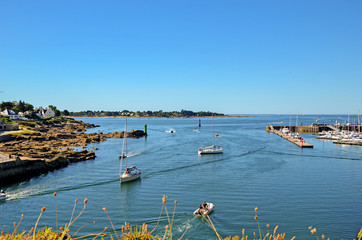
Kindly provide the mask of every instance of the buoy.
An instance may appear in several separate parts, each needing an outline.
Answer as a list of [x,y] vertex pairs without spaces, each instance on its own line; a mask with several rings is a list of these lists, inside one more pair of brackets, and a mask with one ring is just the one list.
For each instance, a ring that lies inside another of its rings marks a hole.
[[199,117],[199,127],[201,127],[201,119]]

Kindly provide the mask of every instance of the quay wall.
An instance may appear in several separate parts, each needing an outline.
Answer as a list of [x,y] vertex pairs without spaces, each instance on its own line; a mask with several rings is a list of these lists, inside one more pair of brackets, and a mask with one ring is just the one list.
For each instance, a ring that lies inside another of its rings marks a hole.
[[[0,187],[25,180],[30,178],[36,176],[40,175],[44,173],[68,166],[71,162],[75,162],[85,160],[89,160],[87,159],[74,159],[70,161],[63,157],[59,157],[53,160],[22,160],[17,156],[16,160],[12,159],[5,161],[0,162]],[[94,157],[88,158],[90,159],[94,159],[95,155]]]
[[292,132],[304,133],[308,133],[317,134],[320,132],[325,131],[332,131],[332,129],[330,127],[322,125],[323,126],[272,126],[268,125],[266,128],[266,130],[268,133],[271,129],[272,128],[275,130],[279,131],[281,129],[285,127],[290,128]]

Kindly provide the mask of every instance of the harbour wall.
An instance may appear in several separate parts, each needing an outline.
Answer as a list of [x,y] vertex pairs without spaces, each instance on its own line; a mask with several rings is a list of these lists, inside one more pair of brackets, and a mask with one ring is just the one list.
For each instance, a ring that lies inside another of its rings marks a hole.
[[333,131],[333,129],[326,125],[310,126],[273,126],[269,125],[266,127],[266,131],[268,132],[274,129],[278,131],[283,128],[286,127],[291,131],[294,132],[303,133],[307,133],[318,134],[319,132],[326,131]]

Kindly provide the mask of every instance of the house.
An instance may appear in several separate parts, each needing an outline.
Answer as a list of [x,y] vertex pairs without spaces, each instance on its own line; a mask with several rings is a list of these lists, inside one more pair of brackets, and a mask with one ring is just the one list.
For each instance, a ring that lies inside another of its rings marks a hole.
[[43,116],[44,117],[54,117],[55,115],[54,111],[50,108],[46,108],[44,113]]
[[40,118],[49,117],[54,117],[55,115],[54,111],[50,108],[45,108],[45,109],[41,107],[39,107],[37,114]]
[[2,113],[1,111],[1,115],[7,117],[9,117],[11,119],[19,119],[20,117],[17,112],[13,109],[5,109]]

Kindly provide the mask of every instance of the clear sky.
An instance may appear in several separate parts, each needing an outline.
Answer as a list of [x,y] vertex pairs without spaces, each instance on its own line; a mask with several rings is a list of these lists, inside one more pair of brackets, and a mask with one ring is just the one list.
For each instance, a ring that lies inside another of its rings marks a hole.
[[166,0],[134,0],[130,1],[112,0],[39,0],[33,1],[5,0],[0,2],[0,101],[23,100],[36,106],[56,105],[60,110],[78,111],[85,110],[162,110],[166,111],[186,109],[196,111],[202,110],[236,114],[259,113],[300,113],[305,114],[356,113],[361,109],[362,85],[362,0],[264,0]]

